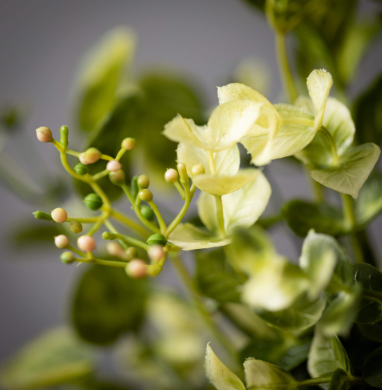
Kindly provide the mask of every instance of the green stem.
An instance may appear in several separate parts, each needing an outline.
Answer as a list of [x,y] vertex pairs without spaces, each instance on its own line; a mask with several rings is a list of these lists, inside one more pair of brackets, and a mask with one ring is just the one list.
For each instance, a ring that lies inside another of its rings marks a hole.
[[196,308],[199,312],[202,318],[216,339],[226,350],[232,358],[234,362],[238,362],[238,358],[237,353],[235,349],[228,340],[227,338],[220,330],[216,325],[207,309],[205,307],[202,300],[200,295],[192,279],[188,273],[182,262],[178,256],[170,256],[172,263],[180,276],[188,292],[191,297]]
[[224,217],[223,210],[222,197],[220,196],[215,196],[216,207],[217,211],[218,227],[219,233],[221,237],[225,237],[226,235],[224,223]]
[[116,237],[120,240],[121,240],[127,244],[132,246],[136,246],[141,248],[147,251],[150,249],[150,246],[147,244],[141,241],[128,236],[123,235],[118,233],[116,233]]
[[290,103],[294,103],[298,96],[296,88],[293,79],[288,61],[285,44],[285,34],[280,32],[276,32],[275,36],[276,44],[276,50],[280,72],[282,78],[284,89],[286,94],[289,98]]
[[323,189],[322,185],[315,180],[311,177],[311,170],[308,166],[304,166],[305,170],[307,179],[310,185],[311,191],[314,198],[318,203],[323,203],[325,200]]
[[330,377],[321,377],[317,378],[314,378],[301,381],[298,382],[297,388],[305,387],[310,386],[318,385],[323,384],[330,383],[332,378]]
[[157,205],[156,205],[152,200],[148,202],[150,206],[154,212],[156,216],[161,232],[163,235],[166,231],[166,225],[160,212]]
[[146,238],[146,237],[150,236],[151,232],[138,224],[134,221],[124,214],[114,209],[111,212],[111,216],[117,220],[121,222],[141,235],[141,236]]

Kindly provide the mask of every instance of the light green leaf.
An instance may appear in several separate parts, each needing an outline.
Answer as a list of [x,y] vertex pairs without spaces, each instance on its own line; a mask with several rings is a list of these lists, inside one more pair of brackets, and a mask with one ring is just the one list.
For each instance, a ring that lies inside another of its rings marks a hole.
[[119,27],[110,31],[88,52],[81,65],[78,77],[77,86],[79,97],[79,103],[78,120],[81,128],[85,131],[92,131],[112,108],[116,100],[116,92],[118,85],[121,80],[125,68],[131,61],[135,51],[136,37],[133,31],[125,27]]
[[207,345],[206,355],[205,360],[205,364],[206,374],[209,380],[214,387],[218,390],[245,390],[245,386],[237,376],[222,363],[214,353],[209,345]]
[[243,84],[237,83],[232,83],[222,87],[218,87],[218,92],[219,104],[223,104],[230,101],[238,99],[243,100],[249,100],[255,102],[264,103],[267,105],[272,105],[262,94],[251,88]]
[[[177,151],[177,158],[178,162],[183,162],[186,166],[188,174],[191,178],[193,176],[191,170],[194,165],[201,164],[205,169],[205,174],[211,174],[211,171],[209,163],[208,152],[204,149],[196,147],[196,146],[181,142],[178,146]],[[240,155],[238,146],[234,145],[232,148],[226,149],[219,152],[214,152],[213,157],[217,175],[233,176],[238,172],[240,164]]]
[[204,147],[203,138],[203,134],[205,130],[206,126],[197,126],[192,119],[186,119],[179,115],[176,116],[176,117],[166,124],[163,133],[164,136],[175,142],[180,142],[188,144],[202,148]]
[[[313,378],[323,376],[330,376],[338,369],[343,369],[347,374],[351,373],[351,366],[347,354],[340,341],[336,336],[332,337],[325,337],[317,326],[308,359],[308,369],[309,373]],[[329,385],[325,385],[325,389],[329,387]]]
[[298,383],[290,373],[274,365],[257,359],[249,358],[244,363],[245,376],[248,389],[253,390],[291,390],[298,388]]
[[338,164],[324,169],[318,169],[311,171],[312,178],[323,185],[339,192],[351,195],[352,197],[356,199],[361,188],[378,160],[381,151],[377,145],[369,143],[358,146],[349,150],[342,155]]
[[198,213],[200,218],[204,225],[208,228],[210,232],[217,234],[218,228],[217,212],[216,207],[216,202],[215,197],[205,192],[201,192],[197,201]]
[[304,242],[302,249],[302,254],[300,258],[300,267],[306,274],[311,281],[310,288],[307,294],[309,299],[316,299],[326,287],[332,278],[333,273],[337,262],[337,258],[335,250],[333,247],[332,237],[315,233],[314,230],[311,230]]
[[197,176],[193,178],[193,182],[200,190],[208,193],[214,195],[220,196],[225,195],[238,190],[256,179],[256,177],[260,174],[260,170],[252,169],[242,169],[237,175],[233,176],[222,176],[211,174],[202,174]]
[[1,368],[0,375],[0,383],[1,387],[11,390],[25,390],[29,389],[54,387],[64,383],[67,383],[78,380],[91,374],[94,369],[94,351],[88,346],[79,340],[73,332],[66,328],[56,328],[40,336],[25,346],[18,352]]
[[332,76],[327,71],[322,69],[323,70],[316,70],[312,71],[308,77],[307,82],[308,91],[313,103],[315,110],[315,116],[314,127],[317,131],[321,126],[324,115],[326,102],[331,88],[333,83]]
[[171,234],[170,233],[169,240],[170,242],[186,251],[198,249],[209,248],[224,246],[230,244],[231,240],[227,238],[222,239],[214,236],[204,230],[202,230],[189,223],[184,224],[179,224]]

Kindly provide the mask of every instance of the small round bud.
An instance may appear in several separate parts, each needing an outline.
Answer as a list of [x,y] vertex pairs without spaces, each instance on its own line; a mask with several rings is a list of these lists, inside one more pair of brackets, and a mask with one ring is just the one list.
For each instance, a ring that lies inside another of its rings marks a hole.
[[147,241],[146,241],[148,245],[152,246],[153,245],[158,245],[165,246],[167,243],[167,239],[161,234],[157,233],[150,236]]
[[75,257],[74,256],[71,252],[67,251],[61,254],[60,258],[62,262],[62,263],[66,264],[70,264],[74,262],[75,261]]
[[37,129],[36,128],[36,133],[37,139],[41,142],[47,143],[52,141],[53,139],[52,133],[51,131],[48,127],[44,127],[40,127]]
[[106,169],[109,171],[114,172],[120,170],[122,168],[122,164],[118,161],[116,160],[112,160],[107,163]]
[[137,255],[137,249],[134,247],[129,247],[126,251],[126,253],[129,259],[132,259],[136,257]]
[[121,185],[125,184],[125,175],[123,171],[122,169],[112,172],[109,173],[109,178],[112,183],[116,185]]
[[90,193],[84,198],[84,202],[87,208],[94,211],[99,209],[102,207],[103,203],[103,202],[100,196],[95,193]]
[[126,266],[125,270],[128,275],[133,278],[142,278],[146,276],[147,276],[147,264],[142,260],[138,259],[134,259]]
[[135,139],[131,138],[125,138],[122,142],[121,147],[126,150],[130,150],[134,148],[136,142]]
[[165,173],[165,177],[164,175],[166,182],[172,183],[175,183],[178,179],[179,176],[177,171],[176,170],[171,168],[172,169],[168,169]]
[[164,257],[166,253],[165,252],[162,245],[154,245],[152,246],[151,246],[148,252],[148,255],[150,259],[154,262],[157,262]]
[[93,237],[89,235],[84,235],[80,237],[79,237],[77,241],[77,245],[79,249],[85,252],[90,252],[95,250],[96,248],[96,243]]
[[153,195],[151,191],[147,189],[144,189],[140,191],[138,195],[139,195],[139,198],[143,201],[149,202],[150,201],[153,199]]
[[186,172],[186,165],[184,163],[180,162],[177,165],[177,169],[180,175],[182,172]]
[[81,163],[79,163],[74,166],[74,168],[75,172],[80,175],[82,176],[88,173],[89,172],[89,168],[85,165]]
[[151,207],[147,205],[143,205],[142,207],[141,205],[141,213],[146,220],[151,221],[153,220],[154,216],[154,212],[151,208]]
[[93,164],[99,160],[101,156],[101,152],[96,148],[93,147],[88,149],[83,153],[80,154],[79,158],[81,163],[85,165]]
[[150,182],[149,178],[145,175],[140,175],[138,178],[137,183],[140,189],[147,189],[149,186]]
[[194,165],[191,170],[192,175],[195,176],[202,174],[206,173],[205,172],[205,168],[200,164],[196,164],[198,165]]
[[57,223],[63,223],[67,221],[67,211],[62,208],[56,208],[51,212],[51,216],[53,220]]
[[112,240],[116,239],[116,234],[105,231],[105,232],[102,233],[102,238],[106,240]]
[[63,235],[59,235],[55,237],[54,240],[56,247],[60,249],[64,249],[64,248],[68,247],[69,243],[67,236]]
[[125,255],[123,248],[116,242],[108,242],[106,246],[107,251],[111,256],[122,257]]
[[78,234],[78,233],[82,232],[83,228],[82,224],[80,222],[76,221],[71,221],[70,224],[70,230],[74,233]]

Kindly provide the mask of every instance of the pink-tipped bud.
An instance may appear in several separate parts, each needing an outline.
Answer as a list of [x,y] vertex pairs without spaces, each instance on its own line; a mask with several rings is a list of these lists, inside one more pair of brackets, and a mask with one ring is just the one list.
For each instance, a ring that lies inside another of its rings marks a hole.
[[177,182],[179,176],[177,171],[176,170],[171,168],[172,169],[168,169],[165,173],[165,178],[166,182],[173,183]]
[[108,242],[106,246],[107,252],[112,256],[120,257],[124,257],[125,255],[125,253],[123,249],[118,243],[114,242]]
[[96,162],[100,159],[101,155],[101,153],[98,149],[94,148],[90,148],[85,151],[85,152],[80,154],[79,159],[82,164],[87,165],[92,164]]
[[54,240],[56,247],[60,249],[64,249],[64,248],[68,247],[69,243],[67,236],[63,235],[59,235],[55,237]]
[[89,235],[84,235],[80,237],[79,237],[77,241],[77,245],[79,249],[85,252],[90,252],[95,250],[96,248],[96,243],[93,237]]
[[122,168],[122,164],[118,161],[116,160],[112,160],[107,163],[106,169],[109,171],[114,172],[120,170]]
[[41,142],[47,143],[52,141],[53,139],[51,130],[47,127],[43,126],[36,129],[36,133],[37,139]]
[[137,259],[135,259],[130,261],[128,265],[126,266],[125,270],[128,275],[133,278],[142,278],[146,276],[148,272],[147,265],[143,260]]
[[51,212],[51,216],[53,220],[57,223],[63,223],[67,221],[67,211],[62,208],[56,208]]
[[163,258],[166,254],[164,250],[163,246],[159,245],[152,245],[148,251],[148,255],[150,259],[154,262],[157,262]]
[[196,164],[198,165],[194,165],[191,170],[192,175],[195,176],[202,174],[206,173],[205,172],[205,168],[200,164]]
[[121,147],[126,150],[130,150],[134,148],[136,142],[135,139],[131,138],[125,138],[122,142]]

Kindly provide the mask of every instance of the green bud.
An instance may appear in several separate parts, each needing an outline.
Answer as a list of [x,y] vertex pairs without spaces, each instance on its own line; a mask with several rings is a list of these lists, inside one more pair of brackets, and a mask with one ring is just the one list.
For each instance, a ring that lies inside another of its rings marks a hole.
[[85,204],[89,209],[94,211],[97,210],[102,207],[103,203],[103,202],[100,196],[95,193],[90,193],[84,198],[84,202]]
[[139,195],[139,198],[143,201],[149,202],[153,199],[153,195],[151,191],[147,189],[144,189],[140,191],[138,195]]
[[40,211],[37,211],[33,212],[33,214],[36,219],[49,221],[54,222],[52,216],[51,218],[51,214],[48,214],[44,212]]
[[139,189],[147,189],[149,186],[150,182],[149,178],[145,175],[140,175],[138,178],[137,182]]
[[61,126],[60,129],[60,144],[66,149],[68,146],[69,141],[68,140],[69,130],[67,126]]
[[112,240],[116,239],[116,234],[105,231],[105,232],[102,233],[102,236],[104,240]]
[[151,208],[151,207],[147,205],[143,205],[142,207],[141,205],[141,213],[146,220],[151,221],[153,220],[154,216],[154,212]]
[[82,176],[88,173],[89,172],[89,168],[85,165],[81,163],[79,163],[75,165],[74,169],[76,173]]
[[137,196],[139,191],[138,182],[138,176],[134,176],[132,179],[130,188],[131,194],[134,199],[136,199]]
[[83,228],[82,224],[80,222],[76,221],[71,221],[70,224],[70,229],[72,232],[77,234],[78,233],[82,232]]
[[137,249],[134,247],[129,247],[126,251],[127,254],[130,259],[132,259],[136,257],[137,255]]
[[110,172],[109,174],[109,178],[112,183],[116,185],[121,185],[125,184],[125,175],[123,171],[123,170],[119,169],[121,170]]
[[62,263],[66,264],[70,264],[74,262],[75,261],[75,257],[74,256],[71,252],[67,251],[61,254],[60,258],[62,262]]
[[147,241],[146,241],[148,245],[152,246],[153,245],[158,245],[165,246],[167,243],[167,239],[161,234],[154,234],[150,236]]

